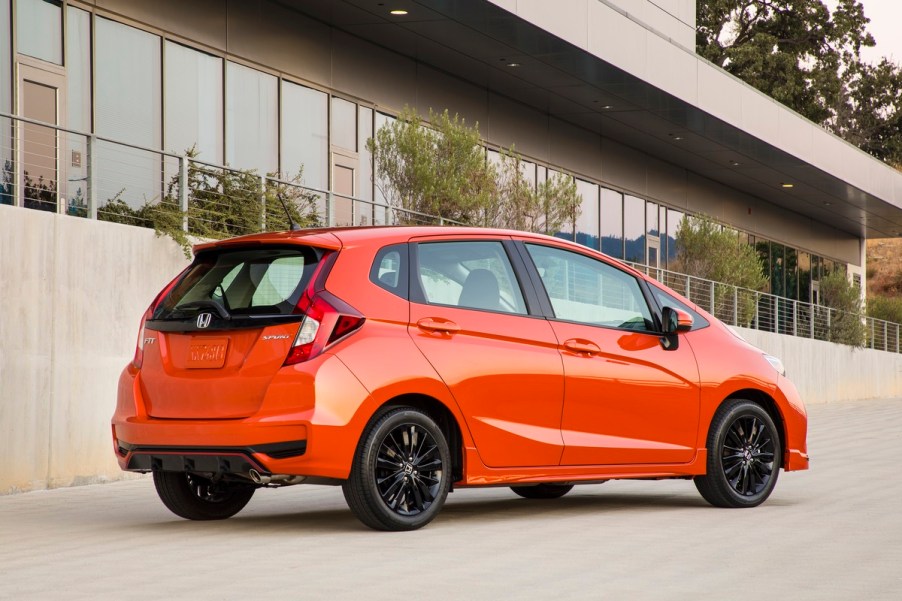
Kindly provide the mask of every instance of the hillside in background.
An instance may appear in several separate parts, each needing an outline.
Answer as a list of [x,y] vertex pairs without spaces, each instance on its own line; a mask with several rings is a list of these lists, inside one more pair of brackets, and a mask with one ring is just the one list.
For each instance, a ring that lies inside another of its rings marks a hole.
[[869,298],[877,296],[902,297],[902,238],[888,238],[884,239],[867,239],[867,294]]

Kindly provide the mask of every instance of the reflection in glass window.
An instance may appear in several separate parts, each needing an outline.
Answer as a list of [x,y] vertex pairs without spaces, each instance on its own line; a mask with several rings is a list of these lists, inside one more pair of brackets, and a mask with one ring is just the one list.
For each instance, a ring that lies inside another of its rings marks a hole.
[[[161,148],[161,116],[162,110],[160,37],[114,21],[98,17],[95,21],[95,103],[95,133],[108,138],[150,148]],[[159,155],[130,149],[109,143],[99,142],[97,150],[98,204],[102,207],[107,201],[117,196],[134,207],[159,197],[162,187]]]
[[659,235],[658,209],[658,205],[651,202],[646,202],[646,218],[647,232],[650,237],[655,237]]
[[[67,75],[67,120],[69,128],[87,133],[92,129],[91,118],[91,49],[90,12],[69,5],[66,10],[66,31],[65,60]],[[67,202],[66,213],[74,215],[86,216],[87,141],[85,136],[73,134],[64,134],[63,156],[69,158],[63,192]]]
[[623,195],[617,191],[601,188],[601,213],[600,217],[601,249],[605,254],[619,259],[623,259]]
[[[767,275],[771,274],[771,265],[770,244],[768,241],[758,239],[755,244],[756,249],[763,273]],[[765,285],[764,292],[771,292],[771,282],[769,279]]]
[[[396,220],[390,208],[388,208],[388,191],[383,188],[388,184],[385,180],[380,180],[379,173],[374,165],[374,198],[376,205],[374,209],[373,221],[374,225],[382,225],[395,223]],[[382,127],[389,126],[395,121],[394,117],[376,111],[375,116],[375,131],[378,132]]]
[[[562,230],[554,234],[554,236],[563,239],[573,241],[575,240],[575,231],[576,224],[572,222],[562,224]],[[552,180],[564,175],[560,172],[552,169],[548,169],[547,174],[547,179]],[[569,178],[571,176],[564,176]]]
[[626,260],[638,263],[644,264],[646,260],[646,231],[645,220],[646,212],[644,200],[630,195],[624,195],[624,222],[625,256]]
[[796,249],[786,246],[784,260],[785,284],[785,297],[793,299],[798,299],[798,254]]
[[254,169],[260,174],[278,171],[278,81],[276,77],[232,62],[227,62],[226,71],[226,161],[232,166],[243,169]]
[[576,179],[577,192],[582,199],[581,206],[581,211],[576,224],[576,242],[597,250],[599,246],[599,186],[595,184],[578,179]]
[[282,81],[282,133],[281,137],[282,151],[282,173],[291,178],[303,165],[303,183],[308,186],[322,190],[327,189],[328,143],[328,97],[325,93],[289,82]]
[[527,249],[539,273],[552,305],[556,318],[564,320],[609,327],[644,330],[654,330],[654,325],[650,311],[637,281],[634,277],[603,262],[577,253],[540,245],[528,244]]
[[[10,0],[0,0],[0,111],[7,113],[12,113],[12,102],[11,39]],[[12,124],[9,118],[0,118],[0,204],[13,204],[13,161]]]
[[666,256],[668,264],[676,259],[678,252],[676,241],[677,234],[682,223],[685,217],[685,213],[671,209],[667,209],[666,238],[666,252]]
[[[361,199],[372,201],[373,197],[372,170],[372,156],[366,146],[367,140],[373,136],[373,110],[365,107],[360,107],[358,111],[359,115],[358,138],[359,160],[359,174],[360,188],[357,195]],[[369,212],[369,205],[367,205],[367,215]]]
[[784,276],[785,272],[784,257],[784,249],[783,245],[771,242],[770,246],[771,250],[771,269],[770,273],[771,287],[771,292],[778,296],[785,296]]
[[331,125],[332,145],[353,151],[357,151],[357,134],[356,130],[357,118],[357,109],[356,104],[337,97],[332,97],[332,106]]
[[433,304],[438,304],[509,313],[527,314],[521,291],[506,253],[500,242],[441,242],[418,244],[418,278],[427,302]]
[[58,0],[17,0],[16,5],[18,39],[17,37],[17,52],[36,58],[59,65],[63,64],[62,13],[62,2]]
[[222,59],[167,41],[164,50],[165,61],[164,66],[165,85],[164,108],[164,132],[165,148],[171,152],[182,154],[193,147],[197,150],[199,160],[222,164],[223,133]]

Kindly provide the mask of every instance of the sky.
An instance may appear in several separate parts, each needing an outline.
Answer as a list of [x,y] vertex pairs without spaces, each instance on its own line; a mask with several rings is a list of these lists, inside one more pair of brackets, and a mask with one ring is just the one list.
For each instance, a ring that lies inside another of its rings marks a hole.
[[[862,56],[866,61],[875,63],[885,56],[892,59],[896,64],[902,64],[902,0],[860,0],[864,9],[864,15],[870,19],[867,29],[874,36],[876,43],[875,48],[862,48]],[[836,0],[824,0],[832,12],[836,5]]]

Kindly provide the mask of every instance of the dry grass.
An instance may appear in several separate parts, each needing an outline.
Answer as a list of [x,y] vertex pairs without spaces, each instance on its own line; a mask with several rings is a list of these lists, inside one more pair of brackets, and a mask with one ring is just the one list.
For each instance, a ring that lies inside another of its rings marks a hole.
[[867,241],[867,291],[869,297],[873,295],[895,297],[902,297],[902,239],[896,238],[889,238],[885,239],[871,239]]

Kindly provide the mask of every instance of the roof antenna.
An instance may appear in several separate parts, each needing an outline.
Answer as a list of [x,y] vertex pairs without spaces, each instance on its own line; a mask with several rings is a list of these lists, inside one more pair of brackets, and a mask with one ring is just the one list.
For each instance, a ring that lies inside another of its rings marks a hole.
[[291,215],[283,198],[281,190],[277,191],[277,197],[285,212],[290,225],[290,231],[297,231],[301,230],[301,226],[293,220]]

